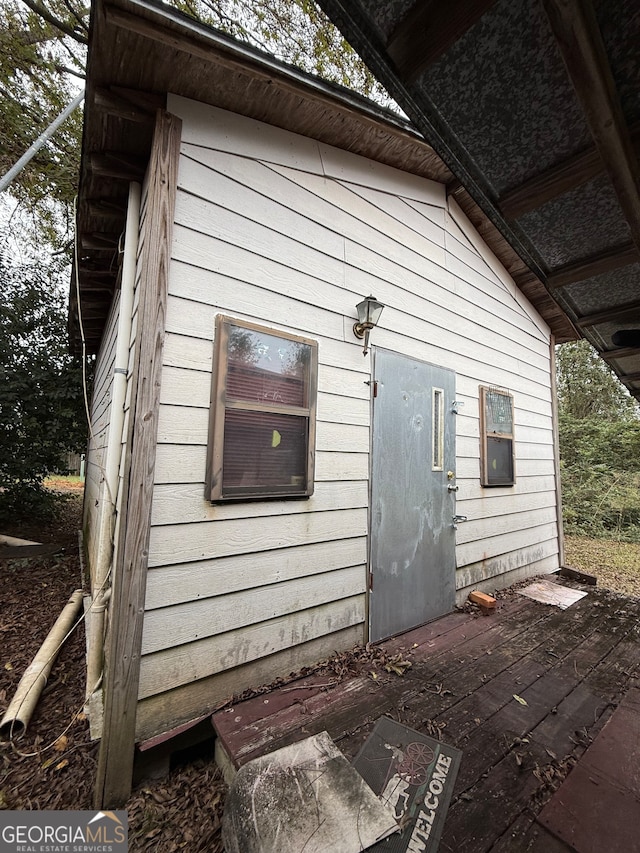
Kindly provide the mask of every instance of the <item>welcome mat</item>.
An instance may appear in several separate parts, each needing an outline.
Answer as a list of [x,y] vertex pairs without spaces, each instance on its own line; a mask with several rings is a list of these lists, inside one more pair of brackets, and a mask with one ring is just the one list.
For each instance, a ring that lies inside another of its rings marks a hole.
[[387,717],[382,717],[377,722],[371,734],[353,762],[354,766],[384,804],[395,814],[402,830],[366,849],[376,853],[436,853],[443,828],[462,754],[459,750],[402,725]]

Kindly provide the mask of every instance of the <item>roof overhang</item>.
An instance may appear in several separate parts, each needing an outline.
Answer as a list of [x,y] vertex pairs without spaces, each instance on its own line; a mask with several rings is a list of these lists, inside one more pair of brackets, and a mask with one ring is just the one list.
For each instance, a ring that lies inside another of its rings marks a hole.
[[[97,352],[118,278],[120,237],[124,228],[128,183],[143,177],[150,149],[155,110],[164,106],[168,92],[232,111],[309,137],[446,185],[479,232],[549,325],[558,342],[576,339],[578,334],[566,305],[559,305],[539,265],[494,214],[474,185],[466,187],[467,173],[458,171],[454,156],[447,162],[424,138],[413,114],[414,125],[350,91],[308,75],[152,0],[94,0],[92,12],[78,215],[78,282],[87,352]],[[72,289],[71,332],[77,344],[78,304],[74,285]]]
[[[318,0],[321,6],[458,179],[450,188],[463,207],[476,205],[523,261],[521,269],[510,267],[516,282],[537,306],[547,298],[561,307],[581,336],[592,342],[635,397],[640,399],[640,206],[638,153],[640,149],[640,5],[619,0],[601,4],[586,0],[417,0]],[[559,333],[558,342],[570,338]]]

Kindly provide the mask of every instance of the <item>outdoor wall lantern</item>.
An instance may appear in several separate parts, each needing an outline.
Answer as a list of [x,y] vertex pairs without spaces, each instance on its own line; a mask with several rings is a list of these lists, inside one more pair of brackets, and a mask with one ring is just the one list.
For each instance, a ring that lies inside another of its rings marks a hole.
[[382,312],[384,305],[376,300],[374,296],[368,296],[356,306],[358,317],[358,321],[354,324],[353,329],[354,334],[358,339],[364,339],[363,355],[367,355],[370,331],[376,326]]

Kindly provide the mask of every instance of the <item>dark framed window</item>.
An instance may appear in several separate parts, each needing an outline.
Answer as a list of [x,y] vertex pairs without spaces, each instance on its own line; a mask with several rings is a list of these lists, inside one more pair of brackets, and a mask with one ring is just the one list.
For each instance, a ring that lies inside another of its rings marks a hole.
[[513,415],[513,396],[502,390],[480,386],[481,477],[481,485],[486,486],[512,486],[515,482]]
[[225,316],[217,316],[207,471],[207,498],[213,501],[266,498],[307,497],[313,493],[314,478],[316,401],[317,389],[317,342]]

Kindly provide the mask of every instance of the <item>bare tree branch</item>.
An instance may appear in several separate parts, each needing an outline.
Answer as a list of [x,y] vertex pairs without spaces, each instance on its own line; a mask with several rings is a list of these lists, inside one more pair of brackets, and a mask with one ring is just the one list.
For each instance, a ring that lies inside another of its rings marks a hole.
[[86,7],[79,11],[69,0],[63,0],[64,4],[86,34],[89,30],[88,23],[88,19],[90,11],[90,7]]
[[22,2],[36,14],[52,26],[82,44],[88,44],[88,39],[80,34],[71,26],[55,17],[45,8],[35,0],[22,0]]
[[80,72],[68,67],[61,64],[55,63],[54,67],[57,72],[63,74],[68,74],[82,80],[86,80],[86,76],[84,73]]

